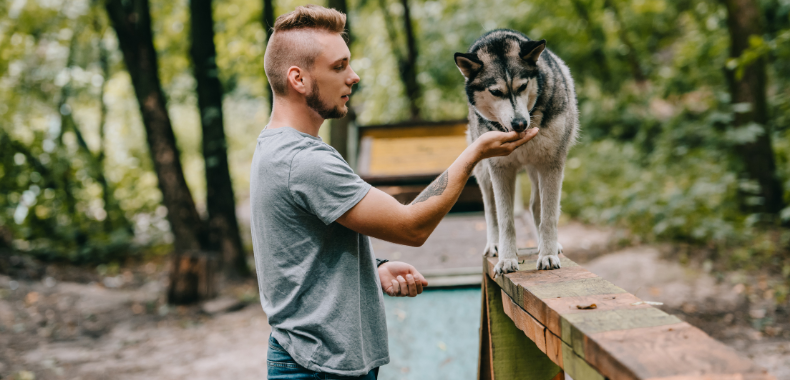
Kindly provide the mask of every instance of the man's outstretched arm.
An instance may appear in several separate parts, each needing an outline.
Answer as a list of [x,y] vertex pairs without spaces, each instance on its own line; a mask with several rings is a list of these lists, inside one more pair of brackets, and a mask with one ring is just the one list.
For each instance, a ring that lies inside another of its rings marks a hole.
[[359,233],[395,243],[413,246],[421,246],[458,199],[476,164],[483,159],[498,156],[505,156],[537,135],[538,129],[533,127],[520,136],[515,132],[489,132],[482,135],[461,154],[448,169],[435,180],[409,205],[402,205],[391,196],[375,188],[371,189],[361,201],[339,218],[337,222]]

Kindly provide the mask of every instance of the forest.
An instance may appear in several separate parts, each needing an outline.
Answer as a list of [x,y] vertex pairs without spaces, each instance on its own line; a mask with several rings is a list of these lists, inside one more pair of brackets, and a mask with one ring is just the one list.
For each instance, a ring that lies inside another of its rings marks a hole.
[[[547,47],[567,63],[574,78],[580,109],[581,138],[568,157],[562,196],[563,219],[629,230],[627,243],[668,242],[680,247],[680,258],[700,251],[719,267],[763,271],[785,278],[773,294],[783,304],[790,289],[790,0],[489,0],[330,0],[326,5],[347,13],[351,66],[362,77],[352,96],[349,118],[327,122],[321,136],[344,154],[348,126],[419,120],[433,121],[463,119],[468,111],[462,81],[452,54],[465,51],[483,32],[499,28],[517,29],[533,39],[547,39]],[[91,267],[114,268],[129,260],[175,254],[199,261],[203,257],[228,279],[249,277],[252,269],[248,227],[238,224],[238,212],[247,206],[252,143],[269,118],[271,94],[263,69],[263,55],[274,18],[304,3],[291,0],[161,1],[137,0],[1,0],[0,13],[0,253]],[[171,301],[191,297],[171,290]]]

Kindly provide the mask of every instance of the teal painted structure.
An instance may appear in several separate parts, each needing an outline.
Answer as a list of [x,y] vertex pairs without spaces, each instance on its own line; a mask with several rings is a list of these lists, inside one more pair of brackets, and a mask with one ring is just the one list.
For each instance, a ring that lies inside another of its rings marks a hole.
[[477,376],[481,297],[481,290],[478,286],[465,288],[425,290],[422,294],[414,298],[398,298],[384,296],[389,340],[390,364],[381,368],[378,380],[414,380],[421,379],[444,380],[475,380]]

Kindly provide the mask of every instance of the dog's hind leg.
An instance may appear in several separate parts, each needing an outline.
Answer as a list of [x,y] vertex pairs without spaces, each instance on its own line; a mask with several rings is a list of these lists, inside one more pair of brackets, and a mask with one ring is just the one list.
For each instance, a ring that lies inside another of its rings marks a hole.
[[[529,207],[534,223],[535,231],[537,231],[540,225],[541,211],[541,203],[539,181],[539,175],[536,168],[528,166],[526,170],[531,182],[530,199]],[[538,232],[537,239],[538,247],[540,243],[540,235]]]
[[499,240],[499,229],[497,219],[496,207],[494,194],[491,180],[490,167],[485,161],[475,167],[474,173],[482,194],[483,201],[487,235],[487,243],[483,253],[484,256],[488,255],[492,257],[497,256],[497,247]]
[[514,219],[514,200],[515,182],[517,171],[515,168],[492,168],[491,179],[497,211],[496,216],[499,227],[499,260],[495,268],[496,275],[513,272],[519,270],[517,256],[516,235]]
[[558,220],[560,212],[560,199],[563,175],[562,165],[559,167],[540,168],[539,173],[539,184],[541,205],[539,232],[540,237],[539,250],[539,255],[537,265],[537,270],[550,269],[560,269],[560,262],[558,254],[562,251],[557,241],[557,236]]

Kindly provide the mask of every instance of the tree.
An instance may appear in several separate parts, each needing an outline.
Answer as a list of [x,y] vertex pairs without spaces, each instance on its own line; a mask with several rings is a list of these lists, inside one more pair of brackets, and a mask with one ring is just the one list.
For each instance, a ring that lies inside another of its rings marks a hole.
[[[349,162],[348,151],[348,132],[349,124],[356,119],[356,115],[351,105],[351,99],[347,104],[349,111],[343,118],[330,120],[330,143],[341,155],[345,159]],[[345,27],[347,45],[348,43],[349,49],[353,41],[353,37],[350,26],[350,19],[348,16],[347,0],[328,0],[328,7],[335,9],[347,15]]]
[[[747,176],[758,183],[760,187],[758,195],[762,198],[759,205],[755,205],[757,210],[778,216],[783,207],[783,195],[781,183],[776,174],[776,167],[768,123],[768,111],[766,93],[766,65],[765,58],[761,57],[742,68],[742,74],[733,70],[727,70],[726,74],[730,89],[732,105],[745,105],[737,108],[733,123],[736,128],[756,128],[754,139],[739,144],[735,150],[743,163]],[[721,0],[727,10],[727,23],[730,40],[730,58],[738,58],[748,49],[750,36],[762,36],[759,4],[752,0]],[[753,194],[743,194],[749,198]]]
[[191,45],[190,54],[192,59],[194,74],[197,84],[198,105],[203,135],[202,143],[206,177],[209,238],[210,250],[221,252],[224,273],[227,278],[240,278],[250,275],[242,245],[235,209],[235,198],[228,165],[227,148],[223,122],[222,101],[223,91],[218,75],[214,37],[212,6],[211,0],[191,0],[190,4],[191,18]]
[[[168,211],[167,217],[173,233],[175,250],[168,297],[171,303],[189,303],[212,295],[213,289],[212,280],[195,281],[195,274],[202,274],[204,278],[210,278],[210,266],[204,258],[194,259],[206,244],[203,224],[196,209],[193,199],[184,177],[181,162],[158,73],[157,55],[153,45],[149,5],[147,0],[107,0],[105,6],[118,40],[127,70],[130,75],[147,135],[147,141],[165,206]],[[204,284],[200,290],[198,284]],[[205,268],[199,269],[202,264]]]
[[408,0],[401,0],[403,11],[404,30],[406,42],[406,54],[403,53],[398,42],[397,33],[391,16],[387,7],[386,0],[379,0],[380,7],[383,12],[388,36],[390,41],[391,47],[396,57],[398,64],[400,77],[404,85],[409,104],[410,119],[417,120],[421,118],[420,114],[419,101],[421,94],[421,89],[417,80],[417,61],[418,51],[415,39]]
[[[272,34],[275,21],[275,13],[273,0],[263,0],[262,24],[267,36],[265,44],[268,44]],[[267,92],[269,97],[270,111],[273,107],[273,100],[274,96],[273,91],[267,80]],[[266,47],[264,46],[264,52]],[[264,75],[265,78],[265,72]]]

